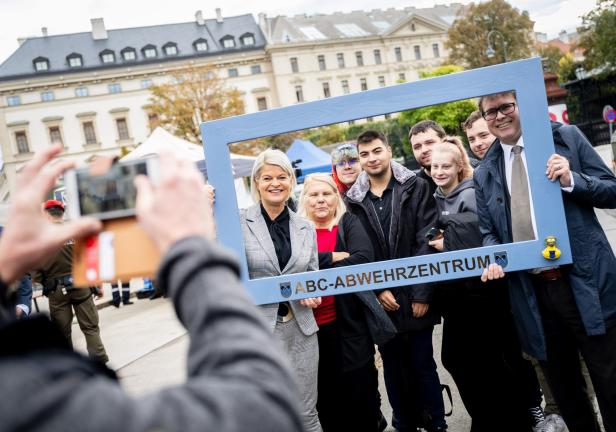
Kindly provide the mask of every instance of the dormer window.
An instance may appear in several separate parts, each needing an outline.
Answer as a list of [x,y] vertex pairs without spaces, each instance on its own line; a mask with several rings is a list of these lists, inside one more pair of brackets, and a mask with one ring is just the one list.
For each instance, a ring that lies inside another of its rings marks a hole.
[[67,62],[69,66],[69,67],[74,68],[82,67],[83,66],[83,62],[81,54],[73,53],[68,56],[67,57]]
[[208,50],[208,45],[206,40],[204,39],[197,39],[193,44],[194,47],[197,52],[204,52]]
[[135,48],[130,47],[126,47],[128,48],[124,48],[121,52],[122,57],[124,61],[135,61],[137,57]]
[[178,54],[178,51],[177,44],[172,42],[169,42],[163,46],[163,49],[166,56],[174,56]]
[[242,45],[247,46],[251,46],[255,45],[255,40],[254,35],[250,33],[245,33],[241,38]]
[[42,57],[38,57],[33,60],[33,64],[35,69],[37,72],[50,70],[49,69],[49,60],[46,58]]
[[235,46],[235,41],[233,37],[231,36],[226,36],[221,39],[221,43],[223,46],[223,48],[234,48]]
[[155,58],[157,57],[157,50],[155,46],[153,45],[147,45],[141,49],[144,57],[148,59]]
[[110,64],[115,63],[115,53],[111,50],[105,50],[100,53],[100,56],[102,63],[106,64]]

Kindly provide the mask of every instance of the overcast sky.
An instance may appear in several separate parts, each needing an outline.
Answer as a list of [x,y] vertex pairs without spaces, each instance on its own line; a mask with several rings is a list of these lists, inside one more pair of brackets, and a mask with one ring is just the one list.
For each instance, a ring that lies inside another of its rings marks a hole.
[[[229,16],[250,13],[256,16],[260,11],[272,16],[280,14],[291,15],[303,13],[329,13],[337,11],[370,10],[376,7],[385,8],[402,8],[407,6],[430,7],[437,3],[448,4],[449,0],[416,0],[412,1],[390,0],[261,0],[257,2],[242,0],[208,1],[188,0],[165,1],[160,0],[0,0],[0,63],[18,48],[17,38],[28,36],[40,36],[42,27],[47,27],[50,35],[90,31],[90,18],[100,17],[104,18],[107,29],[132,27],[189,21],[193,20],[195,11],[201,9],[205,18],[215,17],[215,7],[221,7],[223,16]],[[528,10],[535,23],[535,31],[547,33],[549,37],[555,37],[561,29],[574,30],[581,22],[580,16],[592,9],[595,4],[595,0],[510,0],[511,4],[521,10]],[[457,0],[461,3],[469,4],[470,0]]]

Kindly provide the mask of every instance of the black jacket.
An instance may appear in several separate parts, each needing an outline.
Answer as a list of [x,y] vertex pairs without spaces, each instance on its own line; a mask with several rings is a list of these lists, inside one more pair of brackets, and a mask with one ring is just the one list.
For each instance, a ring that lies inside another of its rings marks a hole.
[[[340,336],[344,370],[352,370],[360,367],[373,360],[375,352],[374,345],[381,345],[395,336],[396,328],[380,305],[373,291],[362,291],[349,294],[335,296],[336,319]],[[368,235],[357,217],[347,212],[343,216],[339,222],[335,248],[334,252],[347,252],[351,255],[345,259],[332,263],[332,252],[319,252],[319,268],[324,269],[373,262],[374,254]]]
[[[371,243],[374,247],[375,262],[399,258],[410,257],[433,253],[425,236],[428,230],[437,224],[436,204],[429,190],[429,185],[414,173],[392,160],[391,164],[392,174],[396,181],[393,189],[391,225],[389,235],[389,251],[382,233],[374,228],[378,226],[377,216],[371,206],[367,194],[370,188],[368,176],[365,172],[361,173],[353,187],[348,191],[345,198],[349,212],[357,216],[366,230]],[[411,305],[412,301],[431,303],[433,284],[417,284],[398,288],[391,290],[400,306],[397,311],[388,313],[399,331],[420,330],[432,326],[440,321],[438,312],[431,306],[427,314],[420,318],[413,318]]]

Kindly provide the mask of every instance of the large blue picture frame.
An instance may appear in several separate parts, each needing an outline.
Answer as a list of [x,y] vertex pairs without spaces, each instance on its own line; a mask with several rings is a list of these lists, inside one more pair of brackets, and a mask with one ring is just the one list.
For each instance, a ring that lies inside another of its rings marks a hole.
[[[554,151],[541,63],[538,57],[363,92],[203,123],[201,129],[209,182],[216,188],[215,210],[219,242],[236,252],[240,261],[245,285],[257,305],[316,296],[341,294],[364,290],[390,288],[412,284],[479,276],[489,263],[496,262],[503,264],[507,272],[556,265],[568,264],[572,261],[562,199],[559,184],[548,180],[545,174],[547,160]],[[519,108],[538,236],[537,240],[363,264],[354,266],[251,280],[248,275],[246,258],[230,160],[229,144],[279,134],[481,96],[511,90],[515,91]],[[542,254],[547,236],[554,236],[562,255],[557,259],[549,262]]]

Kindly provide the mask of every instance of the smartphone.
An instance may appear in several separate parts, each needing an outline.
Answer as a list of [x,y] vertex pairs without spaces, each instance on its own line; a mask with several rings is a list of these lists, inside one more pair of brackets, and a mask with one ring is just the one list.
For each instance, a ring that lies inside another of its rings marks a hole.
[[64,181],[66,189],[67,211],[70,218],[74,219],[84,216],[94,217],[101,220],[113,219],[135,215],[136,191],[133,181],[136,175],[147,175],[153,182],[157,182],[159,170],[158,158],[152,157],[145,159],[114,163],[107,172],[101,175],[91,175],[89,167],[86,167],[67,171],[64,175]]

